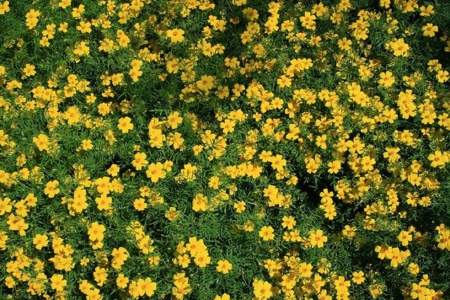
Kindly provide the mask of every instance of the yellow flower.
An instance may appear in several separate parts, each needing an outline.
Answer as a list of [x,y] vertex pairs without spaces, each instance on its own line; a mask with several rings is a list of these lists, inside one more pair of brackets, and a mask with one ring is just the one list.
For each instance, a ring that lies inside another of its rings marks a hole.
[[310,235],[309,240],[311,244],[312,247],[318,246],[316,247],[320,248],[324,247],[324,243],[328,241],[328,239],[327,237],[323,235],[323,231],[319,229],[320,230],[313,231],[315,230],[310,231]]
[[132,162],[132,165],[137,169],[135,170],[140,170],[145,166],[149,163],[148,162],[146,159],[147,155],[144,153],[139,152],[135,154],[134,159]]
[[434,10],[434,9],[433,5],[428,5],[427,7],[423,6],[420,7],[420,12],[421,10],[420,16],[422,16],[426,17],[430,16],[435,13]]
[[6,197],[7,198],[0,199],[0,216],[5,215],[3,214],[11,212],[12,208],[12,207],[11,203],[10,205],[11,199]]
[[26,64],[23,70],[22,71],[24,75],[24,77],[30,77],[35,75],[36,74],[35,67],[35,66],[30,64]]
[[420,270],[419,266],[415,263],[410,263],[408,266],[408,270],[411,274],[416,275],[418,274]]
[[85,6],[82,4],[81,3],[78,7],[74,7],[72,10],[72,17],[76,18],[77,19],[81,18],[81,16],[84,12],[85,10]]
[[225,121],[220,123],[220,128],[222,128],[224,134],[226,134],[234,132],[234,127],[236,124],[236,122],[232,120],[226,119]]
[[387,251],[386,252],[386,257],[391,260],[390,265],[395,268],[397,268],[399,264],[402,264],[406,259],[409,255],[409,251],[401,251],[397,246],[396,248],[388,247]]
[[328,173],[333,174],[334,174],[338,173],[341,168],[341,161],[337,160],[335,160],[330,162],[326,165],[329,167],[328,172]]
[[71,125],[75,124],[79,122],[81,118],[81,114],[77,106],[70,106],[64,114],[64,119],[66,119],[68,124]]
[[221,296],[217,295],[216,296],[214,299],[215,300],[229,300],[231,299],[229,294],[225,293]]
[[33,239],[33,243],[36,247],[37,250],[41,250],[42,248],[47,246],[48,244],[48,239],[47,235],[45,235],[37,234]]
[[265,53],[265,50],[263,45],[262,44],[258,44],[253,47],[253,53],[255,53],[257,58],[261,58]]
[[144,198],[137,198],[139,199],[135,199],[133,204],[135,209],[138,211],[143,211],[148,207],[147,203],[146,203]]
[[119,45],[119,46],[124,48],[128,46],[131,41],[130,39],[123,30],[117,30],[116,34],[117,38],[117,42]]
[[99,193],[103,193],[108,194],[110,191],[111,184],[110,182],[110,178],[106,176],[105,177],[99,178],[95,180],[95,185],[97,185],[97,190]]
[[114,164],[113,163],[107,171],[108,174],[113,177],[117,176],[120,170],[120,167],[118,165]]
[[111,203],[112,205],[112,198],[107,196],[107,194],[103,193],[102,193],[100,197],[96,197],[95,200],[95,202],[97,205],[98,210],[103,211],[101,210],[105,210],[107,211],[112,210]]
[[[344,276],[339,276],[338,278],[333,280],[334,281],[333,283],[339,295],[342,291],[345,295],[346,294],[351,284],[350,281],[347,280],[346,281]],[[340,297],[338,296],[339,299]]]
[[78,30],[82,33],[88,33],[92,32],[91,25],[91,24],[92,23],[88,22],[81,21],[79,25],[77,26],[76,27],[77,31]]
[[232,264],[227,260],[219,260],[217,264],[216,270],[221,273],[226,274],[232,269]]
[[113,103],[105,103],[103,102],[99,104],[97,108],[98,108],[98,113],[103,116],[105,116],[110,113],[111,113],[111,104]]
[[159,179],[161,179],[165,178],[166,174],[166,173],[164,170],[164,166],[162,163],[158,162],[159,163],[151,163],[148,167],[146,171],[146,174],[148,178],[150,178],[153,183],[155,183],[159,181]]
[[434,37],[436,32],[438,32],[438,26],[434,25],[431,23],[426,23],[428,24],[422,27],[423,33],[424,36],[433,37]]
[[443,83],[449,80],[449,72],[445,70],[439,70],[436,76],[437,79],[439,83]]
[[316,145],[322,149],[327,149],[327,145],[326,143],[327,137],[324,133],[323,135],[319,136],[316,137]]
[[83,266],[87,266],[87,265],[89,262],[90,261],[89,258],[85,257],[83,257],[80,261],[80,265]]
[[380,73],[380,79],[378,82],[378,84],[387,88],[392,86],[395,82],[395,76],[394,78],[392,72],[388,71],[386,72],[384,72]]
[[163,133],[161,129],[150,129],[149,132],[150,141],[150,145],[153,149],[153,147],[160,148],[162,147],[165,140],[166,140],[166,136]]
[[316,26],[316,21],[315,23],[316,17],[315,15],[310,13],[311,12],[305,12],[304,16],[300,17],[299,19],[301,22],[302,27],[303,27],[307,29],[315,30]]
[[217,176],[213,176],[209,178],[208,186],[215,190],[219,189],[220,183],[221,185],[220,178]]
[[36,145],[38,147],[39,151],[48,151],[49,149],[49,138],[44,134],[40,134],[36,137],[33,137],[33,141]]
[[166,31],[166,36],[170,38],[171,39],[171,43],[178,43],[184,41],[184,37],[183,34],[185,33],[183,29],[171,29]]
[[208,201],[207,197],[201,194],[198,194],[194,197],[192,205],[192,209],[196,212],[202,211],[206,211],[207,209],[207,205]]
[[362,271],[358,271],[360,272],[353,272],[353,276],[352,281],[357,284],[362,284],[365,280],[364,276],[364,272]]
[[389,8],[391,3],[390,4],[390,0],[380,0],[380,6],[385,8]]
[[107,279],[108,274],[106,269],[101,267],[96,267],[94,273],[93,272],[94,279],[96,282],[98,286],[103,286]]
[[234,208],[235,208],[237,213],[243,213],[241,212],[245,211],[246,207],[245,208],[245,203],[244,201],[240,201],[234,204]]
[[260,300],[267,299],[271,298],[273,295],[272,290],[272,286],[269,282],[261,280],[254,280],[253,285],[253,292],[256,298],[256,299]]
[[99,222],[96,222],[92,223],[88,230],[89,240],[92,241],[102,241],[104,237],[104,233],[106,229],[104,225],[97,223]]
[[122,132],[123,133],[127,133],[134,128],[134,126],[131,122],[131,118],[129,117],[119,118],[118,126],[117,126]]
[[29,227],[29,225],[25,222],[23,218],[19,216],[17,216],[12,213],[12,214],[9,215],[8,218],[7,224],[9,225],[9,229],[13,231],[18,231],[20,236],[25,236],[26,232],[25,232]]
[[91,140],[89,139],[83,139],[82,142],[81,146],[84,151],[93,149],[93,145]]
[[277,83],[280,88],[289,87],[291,86],[292,82],[290,78],[284,75],[282,75],[277,79]]
[[119,288],[124,289],[126,288],[129,281],[129,278],[124,275],[125,274],[120,273],[117,278],[116,280],[116,284]]
[[10,1],[6,1],[0,4],[0,15],[2,15],[10,11],[9,2]]
[[59,7],[63,9],[64,9],[71,5],[71,0],[61,0],[58,4]]
[[412,241],[412,236],[409,232],[405,231],[401,231],[398,236],[397,239],[401,242],[403,246],[407,246],[410,241]]
[[429,296],[430,291],[426,286],[414,283],[412,285],[411,294],[410,294],[412,299],[432,299]]
[[194,257],[194,262],[198,267],[203,268],[210,264],[211,260],[211,259],[207,251],[200,251],[196,253]]
[[401,156],[397,153],[400,151],[400,148],[396,147],[386,147],[385,150],[387,150],[383,153],[383,157],[388,159],[389,162],[393,162],[397,161],[400,157]]
[[403,38],[400,38],[389,44],[394,53],[395,56],[404,56],[404,57],[408,56],[409,45],[406,43],[405,42]]
[[154,294],[155,290],[156,292],[157,284],[147,277],[148,278],[142,279],[138,279],[137,283],[139,290],[140,297],[141,296],[147,295],[145,296],[150,297]]
[[340,50],[350,51],[349,50],[351,49],[352,41],[345,37],[339,40],[338,41],[338,46]]
[[68,32],[68,23],[66,22],[64,22],[60,24],[58,30],[58,31],[66,33]]
[[77,56],[81,56],[85,55],[85,56],[89,55],[90,51],[90,49],[88,45],[88,42],[84,41],[81,41],[75,48],[73,51],[73,54]]
[[262,241],[269,241],[274,239],[275,237],[274,232],[274,228],[273,230],[272,226],[263,226],[259,232],[259,236],[264,240]]
[[86,192],[84,188],[82,187],[77,187],[74,193],[73,200],[68,206],[71,211],[73,210],[77,213],[80,213],[88,207],[88,203],[85,201],[87,200],[86,196]]
[[62,291],[67,284],[67,280],[64,280],[64,279],[63,275],[59,274],[54,274],[51,278],[51,288],[59,292]]
[[180,214],[181,213],[176,210],[176,207],[169,207],[169,210],[165,212],[165,216],[169,221],[173,221],[177,220]]
[[238,6],[242,6],[246,4],[247,2],[247,0],[232,0],[232,4]]
[[41,14],[40,11],[32,9],[25,15],[26,20],[26,24],[28,28],[28,29],[32,29],[36,27],[38,22],[38,18]]
[[167,124],[172,128],[170,129],[175,129],[182,123],[183,119],[180,115],[179,112],[172,112],[167,118]]
[[184,144],[184,140],[179,132],[174,132],[176,133],[170,133],[167,138],[167,145],[169,146],[173,146],[174,149],[179,149],[183,150],[184,149],[183,142]]
[[56,186],[60,183],[56,180],[52,180],[54,181],[47,182],[46,186],[44,190],[44,194],[48,196],[49,198],[53,198],[54,196],[60,192],[60,189]]
[[137,82],[138,81],[140,76],[142,76],[143,72],[138,68],[132,68],[131,70],[130,68],[129,74],[133,81],[133,82]]
[[191,182],[195,180],[196,179],[196,175],[195,174],[198,169],[196,166],[189,163],[187,164],[185,164],[183,168],[180,172],[179,179],[184,180],[188,181],[186,182]]
[[283,157],[282,155],[277,154],[277,155],[272,157],[269,161],[271,162],[271,167],[276,170],[278,171],[282,171],[283,170],[287,163],[287,162]]
[[168,160],[163,163],[163,164],[165,171],[170,172],[172,171],[173,163],[172,161]]
[[204,91],[208,91],[214,87],[214,83],[215,79],[213,76],[207,75],[203,75],[200,80],[197,81],[196,84],[199,89]]
[[428,158],[431,162],[431,167],[435,168],[440,167],[438,168],[442,168],[446,165],[445,164],[449,162],[449,156],[439,150],[437,150],[433,153],[430,153],[428,157]]
[[292,216],[284,216],[282,219],[282,226],[283,228],[287,228],[288,230],[292,230],[295,225],[296,225],[296,221],[294,217]]

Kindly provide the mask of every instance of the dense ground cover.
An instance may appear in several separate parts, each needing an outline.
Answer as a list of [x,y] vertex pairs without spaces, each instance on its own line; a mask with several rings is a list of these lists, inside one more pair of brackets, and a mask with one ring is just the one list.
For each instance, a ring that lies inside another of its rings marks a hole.
[[444,299],[450,292],[450,135],[450,5],[444,1],[394,0],[287,1],[235,0],[98,0],[0,0],[0,257],[1,299],[215,299]]

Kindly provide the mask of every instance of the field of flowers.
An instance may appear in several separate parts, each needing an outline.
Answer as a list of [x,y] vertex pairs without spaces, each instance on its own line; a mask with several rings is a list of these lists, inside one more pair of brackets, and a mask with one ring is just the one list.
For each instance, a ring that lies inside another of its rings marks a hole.
[[113,299],[263,300],[268,299],[403,299],[438,300],[450,295],[450,5],[449,1],[394,0],[332,0],[314,1],[214,0],[0,0],[0,299]]

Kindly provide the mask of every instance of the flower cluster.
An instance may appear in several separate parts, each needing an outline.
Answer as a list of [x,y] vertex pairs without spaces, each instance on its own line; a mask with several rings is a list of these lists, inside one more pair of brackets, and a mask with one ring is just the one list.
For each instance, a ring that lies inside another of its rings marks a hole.
[[5,299],[220,299],[410,299],[439,300],[449,293],[450,237],[449,201],[450,187],[450,103],[450,59],[449,5],[418,0],[258,1],[254,0],[194,1],[188,0],[0,1],[0,57],[0,189],[0,246],[2,293]]

